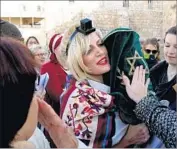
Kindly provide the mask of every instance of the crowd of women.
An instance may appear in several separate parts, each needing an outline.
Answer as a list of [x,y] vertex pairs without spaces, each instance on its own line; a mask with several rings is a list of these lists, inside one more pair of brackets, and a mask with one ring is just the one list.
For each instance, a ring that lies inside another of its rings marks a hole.
[[[22,148],[51,148],[55,147],[62,148],[128,148],[132,147],[149,148],[176,148],[176,128],[177,124],[176,105],[176,98],[177,86],[176,82],[177,44],[176,36],[177,27],[175,26],[169,28],[164,37],[164,45],[163,50],[165,60],[160,60],[160,47],[157,38],[148,39],[141,45],[139,41],[139,35],[133,30],[126,28],[119,28],[112,31],[103,37],[100,31],[92,26],[92,21],[88,19],[82,19],[79,25],[72,26],[61,33],[53,35],[49,43],[49,51],[45,48],[41,46],[39,41],[33,36],[29,37],[24,45],[24,40],[18,28],[8,22],[1,20],[0,51],[0,78],[1,124],[1,148],[13,147]],[[48,83],[45,87],[45,92],[38,94],[40,79],[47,73],[49,77]]]

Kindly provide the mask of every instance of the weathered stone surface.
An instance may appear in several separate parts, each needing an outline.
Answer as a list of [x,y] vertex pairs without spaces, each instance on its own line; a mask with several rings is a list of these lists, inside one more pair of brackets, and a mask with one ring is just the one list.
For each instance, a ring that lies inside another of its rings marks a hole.
[[[62,32],[68,27],[72,24],[76,22],[78,23],[81,19],[87,17],[92,19],[95,27],[100,28],[103,33],[104,34],[113,29],[119,27],[129,27],[138,32],[142,40],[143,39],[154,37],[161,39],[161,41],[163,41],[164,35],[165,35],[165,31],[172,26],[176,25],[176,1],[156,1],[152,0],[152,4],[150,5],[149,6],[148,1],[129,1],[129,7],[123,7],[123,2],[121,1],[100,1],[100,7],[96,10],[89,14],[87,14],[83,12],[78,13],[71,21],[63,23],[62,25],[56,27],[55,30],[57,32]],[[159,42],[161,43],[161,49],[162,47],[162,43],[164,42]]]
[[148,38],[153,37],[162,38],[166,30],[171,26],[176,24],[176,1],[152,1],[152,3],[149,7],[148,2],[149,1],[129,1],[129,8],[123,7],[123,2],[121,1],[100,1],[100,7],[96,10],[89,14],[87,14],[83,12],[78,13],[71,21],[63,23],[63,25],[57,26],[57,31],[60,30],[66,29],[69,25],[79,21],[81,18],[88,17],[92,19],[94,23],[95,27],[102,28],[102,30],[110,30],[117,27],[129,27],[135,30],[139,33],[142,38]]
[[176,25],[176,16],[177,18],[176,14],[177,2],[175,1],[164,1],[163,4],[163,30],[162,28],[163,32],[163,36],[164,35],[166,31],[167,31],[169,27]]

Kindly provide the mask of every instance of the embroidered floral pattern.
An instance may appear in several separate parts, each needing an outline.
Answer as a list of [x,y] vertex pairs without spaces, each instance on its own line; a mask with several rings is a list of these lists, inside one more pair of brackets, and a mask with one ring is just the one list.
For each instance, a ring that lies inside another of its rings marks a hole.
[[104,114],[109,108],[111,111],[112,103],[111,105],[112,97],[108,94],[95,89],[89,86],[88,86],[85,81],[84,83],[76,83],[76,87],[72,93],[71,94],[66,104],[62,118],[63,119],[64,119],[67,125],[72,127],[76,136],[81,139],[88,140],[92,142],[94,142],[95,137],[98,123],[98,116]]

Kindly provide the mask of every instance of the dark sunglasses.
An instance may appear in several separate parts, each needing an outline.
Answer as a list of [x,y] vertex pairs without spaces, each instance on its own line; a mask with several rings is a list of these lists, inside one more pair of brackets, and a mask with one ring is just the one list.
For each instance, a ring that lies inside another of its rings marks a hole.
[[156,50],[145,49],[145,51],[147,54],[151,54],[150,53],[154,55],[159,52]]

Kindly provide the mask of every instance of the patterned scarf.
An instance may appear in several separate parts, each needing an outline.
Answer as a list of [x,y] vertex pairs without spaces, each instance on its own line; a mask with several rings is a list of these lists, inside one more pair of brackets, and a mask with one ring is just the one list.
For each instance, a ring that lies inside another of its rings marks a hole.
[[94,88],[90,87],[87,81],[81,82],[72,81],[72,83],[66,91],[62,97],[61,104],[61,117],[65,122],[68,126],[72,127],[74,131],[76,137],[86,144],[87,146],[96,148],[107,147],[112,147],[112,136],[114,135],[115,131],[114,124],[115,114],[113,110],[114,108],[113,97],[108,94],[104,92],[98,90]]

